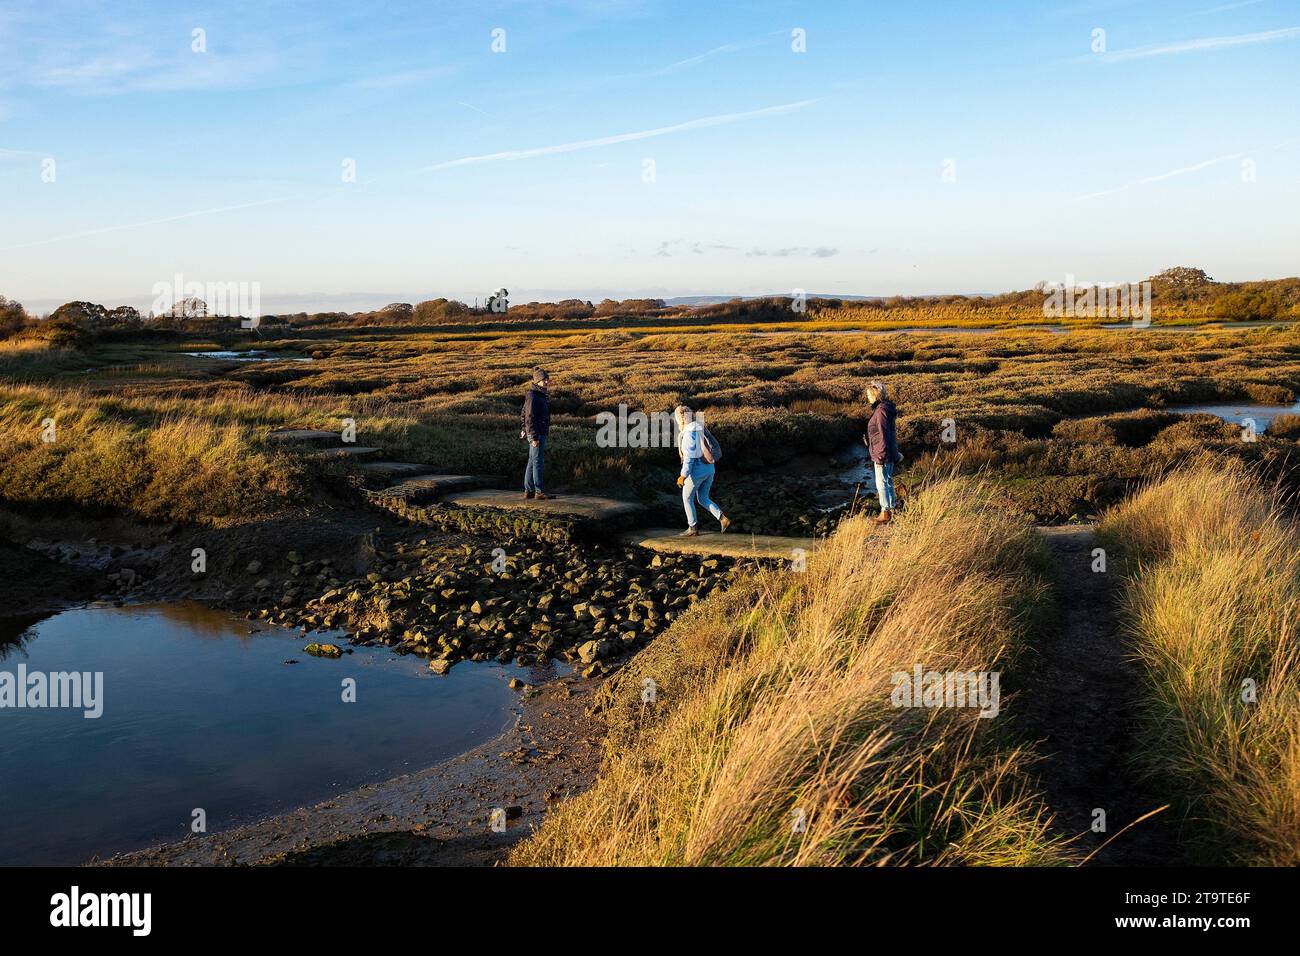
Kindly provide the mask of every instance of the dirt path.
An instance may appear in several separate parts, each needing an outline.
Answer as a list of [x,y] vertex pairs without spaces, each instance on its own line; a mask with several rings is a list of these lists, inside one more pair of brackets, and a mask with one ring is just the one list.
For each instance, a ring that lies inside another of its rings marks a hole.
[[[1029,667],[1019,698],[1027,732],[1044,757],[1038,768],[1045,794],[1056,815],[1056,826],[1064,835],[1079,836],[1077,847],[1087,856],[1136,819],[1167,802],[1139,779],[1135,769],[1137,706],[1143,692],[1139,667],[1123,642],[1114,607],[1115,572],[1093,572],[1094,527],[1075,525],[1039,528],[1056,566],[1055,590],[1059,614]],[[1182,862],[1172,808],[1133,827],[1096,854],[1091,863],[1105,865],[1173,865]],[[1094,809],[1106,810],[1106,833],[1093,833]]]

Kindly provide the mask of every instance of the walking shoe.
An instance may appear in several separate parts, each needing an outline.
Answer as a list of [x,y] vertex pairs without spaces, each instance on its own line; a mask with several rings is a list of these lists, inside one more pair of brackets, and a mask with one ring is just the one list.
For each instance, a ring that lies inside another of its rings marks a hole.
[[535,500],[550,500],[555,496],[538,491],[533,496]]
[[720,517],[721,533],[726,533],[728,530],[732,523],[730,519],[724,515]]
[[698,530],[696,526],[690,526],[686,531],[681,532],[679,536],[698,536],[699,534]]
[[525,491],[523,497],[526,499],[530,500],[534,498],[534,492],[530,491]]
[[887,509],[885,509],[874,519],[876,524],[887,524],[892,520],[891,511]]

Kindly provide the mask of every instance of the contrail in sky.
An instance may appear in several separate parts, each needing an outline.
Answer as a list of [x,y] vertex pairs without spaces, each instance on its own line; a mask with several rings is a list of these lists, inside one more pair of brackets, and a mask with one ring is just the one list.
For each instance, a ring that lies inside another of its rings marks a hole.
[[1137,186],[1157,182],[1176,177],[1228,161],[1244,158],[1247,154],[1239,152],[1218,157],[1137,180],[1115,188],[1100,191],[1077,197],[1074,201],[1079,202],[1116,194]]
[[115,231],[156,225],[208,215],[285,202],[298,197],[280,197],[221,207],[193,211],[156,219],[108,226],[4,247],[0,247],[2,251],[45,245],[63,241],[88,237]]
[[765,116],[796,112],[817,101],[810,99],[744,112],[715,115],[657,128],[559,144],[464,157],[423,167],[417,172],[432,172],[456,167],[522,159],[565,153],[657,137],[690,130],[725,125]]
[[1102,62],[1117,62],[1243,46],[1280,41],[1300,37],[1300,26],[1255,33],[1201,38],[1179,42],[1141,47],[1078,57],[1078,61],[1096,60]]
[[[766,116],[795,112],[817,101],[809,99],[749,111],[716,115],[692,120],[668,126],[561,144],[464,157],[420,168],[414,172],[429,172],[458,167],[565,153],[651,138],[691,130],[726,125]],[[274,198],[227,206],[198,210],[156,219],[109,226],[2,247],[0,251],[34,247],[122,230],[152,226],[203,216],[292,201],[304,196]]]

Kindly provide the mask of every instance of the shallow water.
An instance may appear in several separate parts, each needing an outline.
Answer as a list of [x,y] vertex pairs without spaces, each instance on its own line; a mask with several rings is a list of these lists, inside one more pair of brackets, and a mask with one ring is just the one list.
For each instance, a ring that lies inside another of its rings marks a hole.
[[1169,411],[1181,414],[1206,413],[1214,415],[1227,422],[1242,425],[1247,418],[1253,421],[1257,432],[1265,432],[1276,416],[1287,414],[1300,414],[1300,402],[1290,405],[1246,404],[1213,404],[1169,407]]
[[[311,638],[188,603],[115,608],[99,606],[65,611],[31,625],[0,646],[0,673],[73,671],[102,673],[102,716],[88,720],[81,709],[0,707],[0,864],[66,864],[186,837],[195,807],[205,809],[209,833],[322,799],[350,788],[428,766],[476,746],[504,730],[514,718],[515,693],[506,686],[510,676],[527,677],[525,669],[494,664],[458,663],[445,678],[432,675],[420,657],[395,655],[388,648],[358,648],[338,659],[314,658],[301,651]],[[342,701],[344,677],[356,680],[355,703]]]
[[245,350],[239,351],[218,350],[214,351],[190,352],[182,353],[188,356],[242,362],[265,362],[284,361],[307,362],[313,361],[312,357],[300,356],[293,356],[269,353],[262,350]]

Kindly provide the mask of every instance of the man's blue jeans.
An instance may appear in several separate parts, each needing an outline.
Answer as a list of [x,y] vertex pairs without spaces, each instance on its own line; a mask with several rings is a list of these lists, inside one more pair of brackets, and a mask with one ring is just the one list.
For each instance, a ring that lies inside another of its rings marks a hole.
[[894,511],[895,503],[895,497],[893,479],[894,465],[893,461],[882,464],[874,464],[876,490],[879,503],[882,510]]
[[536,445],[530,442],[528,460],[524,474],[524,491],[534,493],[545,491],[543,481],[546,437],[538,438]]

